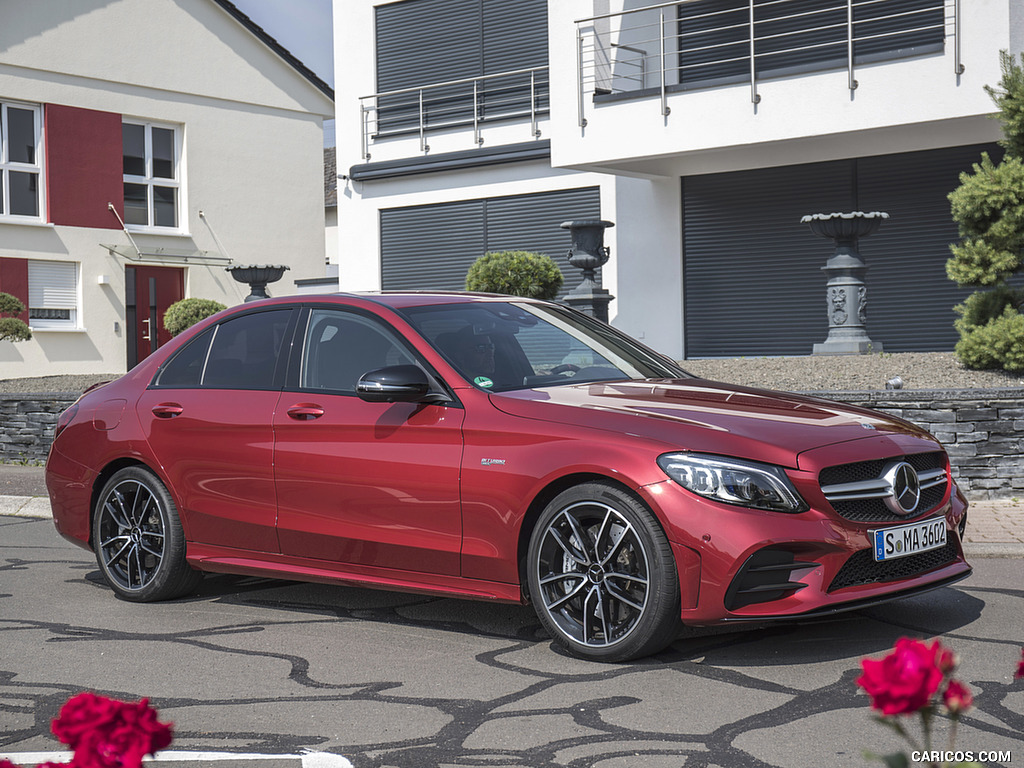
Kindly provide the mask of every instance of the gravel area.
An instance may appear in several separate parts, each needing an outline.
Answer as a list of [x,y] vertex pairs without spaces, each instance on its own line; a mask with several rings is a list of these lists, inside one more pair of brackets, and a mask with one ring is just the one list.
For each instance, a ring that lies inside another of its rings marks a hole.
[[[1024,388],[1024,376],[997,371],[974,371],[963,368],[951,352],[937,353],[883,353],[870,355],[779,357],[685,360],[681,365],[691,373],[705,378],[748,386],[793,391],[854,391],[886,389],[886,382],[898,376],[903,380],[903,389],[957,389]],[[41,393],[46,392],[79,393],[94,383],[116,378],[117,374],[94,374],[0,380],[0,393]]]
[[995,371],[979,371],[964,369],[952,352],[932,353],[883,353],[867,355],[825,356],[687,360],[682,362],[684,368],[695,375],[714,380],[749,386],[791,391],[847,391],[884,390],[889,380],[899,376],[903,383],[902,388],[915,390],[1013,388],[1024,388],[1024,375]]

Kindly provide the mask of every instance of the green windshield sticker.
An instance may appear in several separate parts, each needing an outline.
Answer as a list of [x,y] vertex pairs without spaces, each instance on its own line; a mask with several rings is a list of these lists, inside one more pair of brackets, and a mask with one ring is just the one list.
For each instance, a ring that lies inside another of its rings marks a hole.
[[474,379],[475,384],[481,387],[488,388],[493,387],[493,381],[487,377],[483,376],[479,376]]

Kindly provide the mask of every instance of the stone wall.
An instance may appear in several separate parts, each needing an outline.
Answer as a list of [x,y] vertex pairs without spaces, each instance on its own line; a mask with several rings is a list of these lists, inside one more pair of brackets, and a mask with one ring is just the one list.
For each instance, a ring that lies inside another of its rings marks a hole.
[[[950,456],[955,476],[970,499],[1009,497],[1024,494],[1024,388],[1011,389],[862,391],[825,393],[831,399],[873,408],[906,419],[927,429],[943,442]],[[0,462],[45,462],[54,426],[60,413],[74,401],[75,396],[62,394],[0,394]]]
[[955,477],[969,499],[1001,498],[1024,494],[1024,388],[1002,389],[864,391],[827,393],[830,399],[861,405],[903,418],[928,430],[943,443],[949,455]]
[[73,403],[78,395],[58,394],[27,394],[0,394],[0,461],[11,463],[42,463],[46,459],[55,426],[60,413]]

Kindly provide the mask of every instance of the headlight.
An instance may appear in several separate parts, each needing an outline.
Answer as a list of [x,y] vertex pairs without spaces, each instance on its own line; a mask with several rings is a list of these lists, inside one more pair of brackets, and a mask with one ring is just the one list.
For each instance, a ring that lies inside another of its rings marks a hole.
[[741,460],[707,455],[686,453],[663,454],[658,459],[658,464],[670,478],[688,490],[701,496],[725,503],[760,509],[792,513],[803,512],[809,508],[796,491],[782,469],[776,466]]

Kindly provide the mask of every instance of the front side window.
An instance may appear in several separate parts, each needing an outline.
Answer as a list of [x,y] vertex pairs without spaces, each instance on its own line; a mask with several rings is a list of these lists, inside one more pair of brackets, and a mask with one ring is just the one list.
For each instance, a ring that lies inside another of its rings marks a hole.
[[374,319],[350,312],[326,309],[313,309],[310,313],[305,336],[300,385],[303,389],[323,390],[340,393],[355,393],[358,380],[367,372],[388,366],[416,364],[416,360],[406,347],[390,329]]
[[179,229],[181,201],[180,156],[181,128],[148,123],[124,122],[122,126],[125,222],[130,227],[141,227]]
[[40,107],[0,102],[0,218],[42,220],[42,157],[41,112]]
[[46,329],[74,329],[79,327],[78,300],[78,264],[73,262],[28,260],[28,278],[29,298],[28,309],[30,326],[33,330]]

